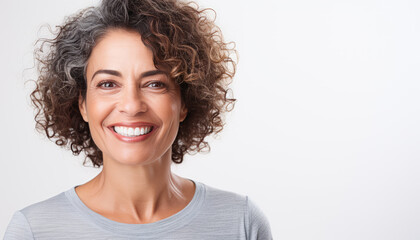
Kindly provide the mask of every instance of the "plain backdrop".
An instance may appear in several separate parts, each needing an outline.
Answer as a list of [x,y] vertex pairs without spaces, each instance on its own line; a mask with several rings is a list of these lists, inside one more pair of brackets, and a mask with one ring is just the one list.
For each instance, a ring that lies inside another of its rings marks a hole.
[[[178,174],[215,187],[247,195],[264,211],[270,222],[274,239],[364,239],[399,240],[420,239],[420,103],[420,1],[412,0],[264,0],[254,1],[198,0],[201,7],[212,7],[217,13],[217,20],[227,41],[236,41],[239,57],[238,69],[232,88],[237,101],[234,111],[226,116],[227,124],[223,132],[216,138],[210,138],[212,149],[210,153],[191,156],[182,164],[173,168]],[[30,0],[2,1],[0,11],[1,124],[0,161],[0,236],[2,236],[14,212],[31,204],[46,199],[93,178],[100,170],[82,166],[83,156],[75,157],[67,150],[61,149],[34,130],[33,112],[28,96],[34,85],[23,82],[36,78],[32,53],[36,39],[46,34],[40,27],[46,23],[55,26],[61,23],[65,16],[98,2],[93,0]]]

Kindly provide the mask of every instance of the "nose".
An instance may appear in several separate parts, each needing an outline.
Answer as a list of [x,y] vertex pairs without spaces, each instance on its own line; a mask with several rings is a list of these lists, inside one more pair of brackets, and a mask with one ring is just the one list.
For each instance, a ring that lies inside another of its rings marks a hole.
[[147,111],[147,105],[145,101],[144,96],[142,95],[140,87],[135,84],[131,84],[123,87],[118,105],[118,109],[120,112],[125,114],[129,116],[135,116],[141,113],[143,113]]

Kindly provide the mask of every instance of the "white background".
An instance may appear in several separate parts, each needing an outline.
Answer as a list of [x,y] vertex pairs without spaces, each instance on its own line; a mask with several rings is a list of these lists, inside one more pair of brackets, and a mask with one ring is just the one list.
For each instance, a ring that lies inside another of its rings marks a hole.
[[[240,57],[237,74],[232,87],[238,100],[235,110],[228,115],[226,128],[217,139],[211,139],[212,152],[188,157],[185,163],[174,168],[177,173],[215,187],[249,195],[267,215],[275,239],[420,239],[420,233],[420,125],[420,80],[420,2],[413,0],[347,0],[333,0],[315,1],[305,0],[281,1],[270,0],[248,1],[200,0],[200,6],[215,8],[218,20],[227,41],[236,41]],[[68,151],[61,149],[34,130],[33,112],[28,96],[33,85],[24,85],[24,81],[35,78],[33,67],[32,53],[35,40],[43,34],[37,30],[46,22],[54,26],[60,24],[65,16],[97,2],[92,0],[37,0],[2,1],[0,12],[1,124],[2,129],[0,148],[0,237],[3,233],[14,211],[43,200],[91,179],[99,170],[81,166],[83,157],[75,157]]]

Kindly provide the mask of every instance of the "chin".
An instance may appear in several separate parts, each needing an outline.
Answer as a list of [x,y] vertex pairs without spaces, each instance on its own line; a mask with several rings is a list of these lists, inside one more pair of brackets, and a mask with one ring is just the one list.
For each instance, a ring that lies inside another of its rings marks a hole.
[[114,156],[106,157],[104,157],[104,161],[110,161],[118,164],[123,165],[133,166],[146,164],[151,162],[150,157],[148,156],[144,156],[144,154],[134,153],[127,153],[125,154],[121,153],[117,153],[119,154],[114,154]]
[[[123,148],[118,151],[109,151],[103,152],[104,162],[108,161],[110,162],[114,162],[114,164],[131,166],[146,165],[154,163],[160,162],[164,159],[170,159],[171,153],[171,147],[167,150],[160,149],[155,149],[153,152],[145,148],[130,148]],[[159,152],[163,152],[161,151],[163,150],[164,154],[158,154]],[[116,150],[115,148],[109,150]]]

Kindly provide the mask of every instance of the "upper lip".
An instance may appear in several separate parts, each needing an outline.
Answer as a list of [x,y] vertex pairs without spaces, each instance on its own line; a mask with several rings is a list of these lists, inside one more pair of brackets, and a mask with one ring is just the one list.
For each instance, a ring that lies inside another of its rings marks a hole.
[[117,126],[132,127],[142,127],[153,126],[154,128],[155,124],[147,122],[120,122],[118,123],[114,123],[108,126],[111,127]]

